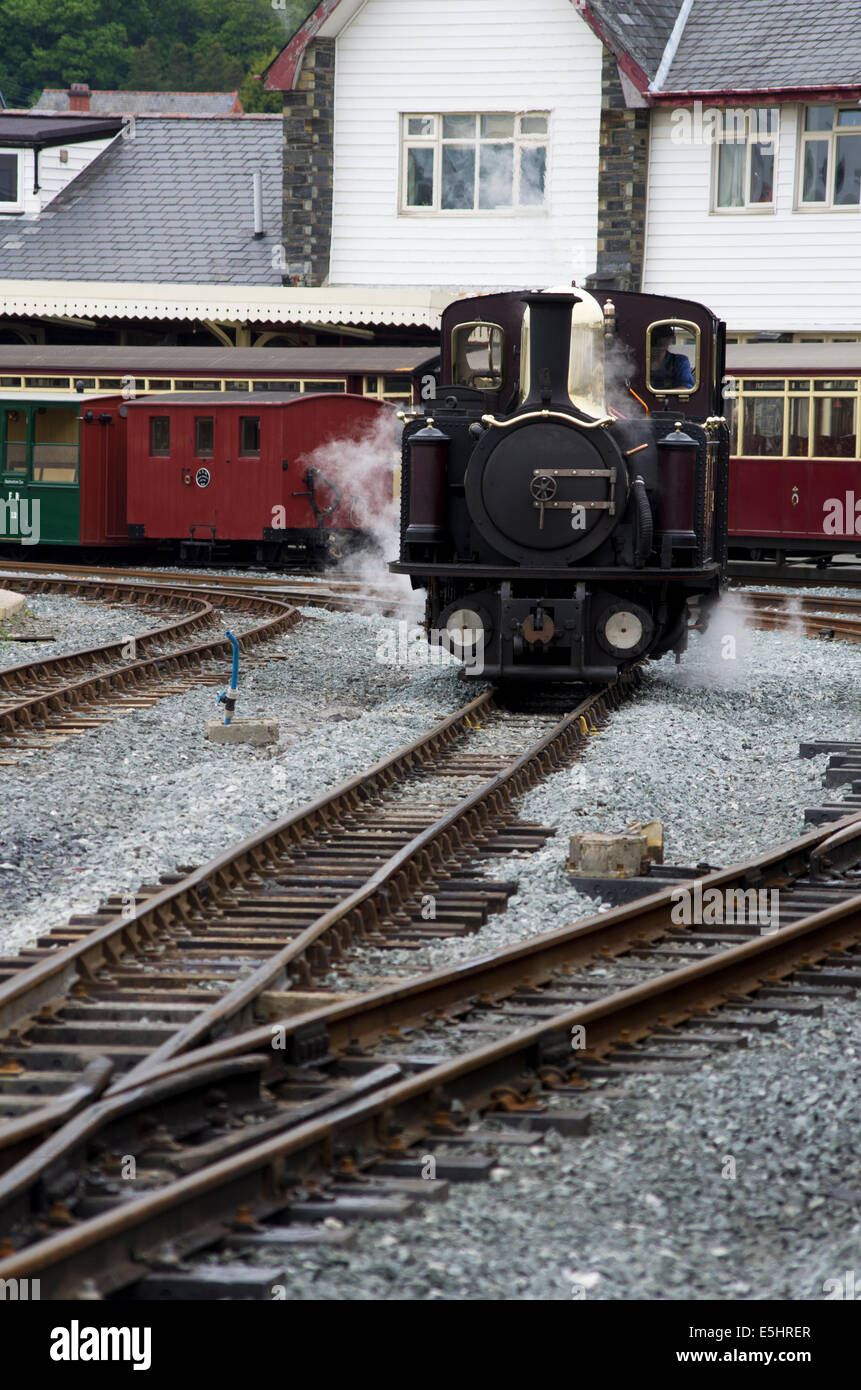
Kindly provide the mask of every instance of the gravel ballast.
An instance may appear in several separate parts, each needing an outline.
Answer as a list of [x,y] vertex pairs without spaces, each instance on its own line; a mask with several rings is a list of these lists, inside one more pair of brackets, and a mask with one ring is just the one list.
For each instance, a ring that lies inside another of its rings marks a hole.
[[[77,650],[97,647],[135,637],[159,626],[159,615],[151,611],[145,612],[132,605],[107,605],[56,594],[28,594],[25,607],[7,619],[0,618],[0,669],[64,655]],[[55,640],[42,642],[6,640],[7,636],[21,633],[52,634]]]
[[456,666],[413,665],[400,670],[375,659],[395,621],[309,609],[302,624],[266,646],[266,653],[283,659],[240,667],[239,715],[272,715],[280,721],[280,742],[275,748],[223,747],[206,740],[206,721],[221,714],[212,686],[162,700],[151,709],[137,711],[3,771],[4,813],[0,835],[0,892],[5,910],[0,930],[0,950],[7,954],[73,913],[86,912],[110,892],[130,893],[180,864],[198,864],[410,741],[457,708],[469,697],[456,677]]
[[[407,1223],[361,1228],[356,1252],[290,1254],[290,1297],[311,1298],[609,1298],[824,1298],[823,1283],[861,1265],[858,1210],[831,1190],[858,1187],[857,1124],[858,1013],[852,1004],[827,1003],[823,1020],[781,1017],[777,1035],[751,1034],[748,1051],[716,1052],[689,1076],[644,1076],[623,1081],[615,1099],[590,1092],[594,1132],[585,1140],[551,1138],[533,1149],[504,1150],[491,1186],[453,1188],[448,1205],[432,1205]],[[282,742],[274,749],[216,747],[204,739],[206,719],[218,713],[212,688],[172,697],[3,772],[4,814],[0,845],[0,892],[5,906],[0,947],[6,954],[110,892],[128,892],[179,864],[198,863],[414,738],[470,698],[452,666],[390,665],[377,659],[396,622],[313,609],[302,624],[266,649],[285,658],[241,671],[239,712],[280,718]],[[820,782],[825,759],[798,760],[798,742],[814,738],[861,738],[861,651],[786,633],[738,632],[720,612],[677,667],[669,657],[650,667],[645,687],[590,743],[583,757],[525,796],[519,814],[559,831],[538,853],[486,865],[488,876],[521,879],[510,907],[472,938],[438,942],[409,953],[366,953],[353,969],[354,986],[366,975],[441,966],[596,911],[565,873],[569,835],[579,829],[619,830],[632,820],[663,820],[669,862],[727,864],[801,833],[803,808],[827,799]],[[736,1160],[736,1179],[720,1177],[727,1155]],[[114,614],[122,637],[128,630],[125,611]]]
[[591,1112],[591,1134],[581,1139],[551,1133],[528,1148],[500,1146],[489,1184],[451,1184],[446,1203],[428,1203],[404,1221],[358,1225],[356,1246],[350,1250],[291,1250],[285,1261],[287,1300],[468,1299],[537,1300],[823,1300],[861,1264],[861,1224],[858,1213],[858,1013],[852,1004],[827,1003],[822,1020],[781,1016],[777,1033],[748,1035],[748,1048],[716,1051],[688,1074],[629,1076],[578,1100]]

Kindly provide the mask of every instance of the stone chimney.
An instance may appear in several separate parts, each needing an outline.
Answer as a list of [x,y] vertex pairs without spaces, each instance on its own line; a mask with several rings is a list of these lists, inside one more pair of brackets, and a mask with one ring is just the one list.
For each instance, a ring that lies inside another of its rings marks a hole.
[[69,88],[69,110],[72,112],[88,112],[90,109],[90,89],[88,83],[72,83]]

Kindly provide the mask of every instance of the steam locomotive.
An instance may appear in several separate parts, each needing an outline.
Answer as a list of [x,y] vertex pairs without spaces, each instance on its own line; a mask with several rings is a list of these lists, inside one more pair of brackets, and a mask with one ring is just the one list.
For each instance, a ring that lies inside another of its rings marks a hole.
[[443,315],[440,381],[431,413],[407,419],[403,441],[401,546],[391,571],[409,575],[414,588],[426,587],[428,637],[463,660],[465,674],[505,678],[604,682],[637,658],[685,650],[689,624],[704,621],[726,578],[729,435],[720,409],[725,347],[724,325],[699,303],[617,291],[603,303],[582,288],[561,291],[511,292],[458,300]]

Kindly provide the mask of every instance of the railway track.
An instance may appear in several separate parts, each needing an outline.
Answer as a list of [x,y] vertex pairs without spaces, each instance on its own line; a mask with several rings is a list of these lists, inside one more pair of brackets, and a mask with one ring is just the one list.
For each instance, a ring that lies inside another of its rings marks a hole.
[[326,575],[316,579],[310,575],[296,574],[277,576],[270,574],[224,574],[139,567],[115,567],[59,564],[53,565],[43,562],[0,562],[0,581],[5,584],[7,575],[13,578],[17,575],[51,576],[60,573],[70,578],[91,579],[98,581],[133,581],[138,584],[151,584],[178,590],[189,589],[218,597],[223,593],[264,594],[302,606],[319,606],[341,611],[388,616],[409,615],[420,610],[398,585],[370,583],[358,575]]
[[[485,1177],[493,1161],[483,1150],[495,1131],[466,1126],[476,1110],[519,1128],[585,1132],[583,1097],[593,1075],[647,1069],[653,1063],[698,1066],[703,1048],[739,1044],[739,1030],[772,1025],[776,1011],[817,1011],[831,996],[847,997],[861,982],[861,822],[850,820],[703,879],[700,890],[726,893],[777,883],[781,894],[779,929],[762,935],[757,925],[681,928],[674,921],[675,894],[668,891],[456,967],[332,1004],[300,1018],[284,1019],[273,1000],[271,1022],[125,1079],[0,1177],[0,1210],[4,1234],[0,1278],[40,1277],[43,1297],[102,1297],[130,1287],[141,1297],[236,1296],[236,1270],[223,1268],[225,1249],[245,1268],[248,1289],[264,1287],[297,1244],[325,1238],[323,1220],[399,1214],[434,1189],[421,1174],[465,1179]],[[616,954],[621,973],[609,991],[589,970]],[[425,1039],[418,1054],[408,1034],[418,1026]],[[206,1264],[207,1249],[220,1251],[218,1266]]]
[[[233,650],[221,626],[225,618],[240,626],[239,643],[246,656],[262,643],[285,632],[301,619],[297,608],[277,597],[224,589],[213,595],[170,586],[143,586],[115,580],[4,577],[3,584],[25,594],[59,593],[108,604],[129,604],[148,613],[169,615],[168,620],[134,638],[0,669],[0,754],[49,748],[66,738],[111,721],[130,709],[148,707],[160,699],[198,686],[222,683]],[[219,623],[218,637],[207,633]]]
[[843,640],[852,643],[861,642],[861,597],[823,597],[774,594],[752,590],[740,592],[731,591],[732,609],[750,620],[752,625],[763,630],[795,630],[812,637]]
[[[780,928],[764,934],[746,924],[685,928],[673,921],[674,894],[667,892],[450,969],[345,998],[327,992],[324,982],[346,953],[363,945],[408,948],[432,937],[473,931],[515,886],[477,878],[477,856],[535,847],[549,831],[515,822],[512,802],[526,786],[576,752],[627,692],[621,688],[594,695],[561,720],[532,713],[531,747],[522,750],[523,727],[486,692],[412,746],[201,868],[142,889],[132,910],[120,914],[118,901],[41,939],[34,949],[0,965],[0,1112],[0,1278],[40,1277],[43,1297],[263,1297],[295,1247],[335,1237],[322,1222],[401,1213],[439,1190],[423,1173],[429,1153],[438,1182],[486,1177],[494,1161],[484,1150],[499,1123],[515,1134],[554,1127],[576,1134],[589,1122],[581,1102],[594,1076],[699,1064],[709,1048],[743,1044],[745,1029],[773,1025],[777,1011],[812,1011],[861,984],[861,820],[831,826],[699,882],[700,893],[780,893]],[[851,612],[855,601],[799,600],[755,593],[744,602],[756,625],[791,626],[842,636],[830,615]],[[485,727],[502,728],[511,721],[511,744],[503,755],[480,748]],[[429,895],[438,911],[431,921],[420,910]]]
[[[76,916],[13,957],[0,961],[0,1113],[32,1117],[69,1088],[88,1064],[108,1050],[117,1073],[134,1077],[243,1023],[278,998],[289,1011],[312,1007],[320,997],[308,992],[355,943],[410,949],[432,938],[469,934],[504,904],[516,885],[477,879],[474,858],[533,849],[552,831],[515,821],[513,803],[523,791],[580,749],[626,695],[636,689],[640,675],[633,671],[605,691],[592,693],[563,718],[513,715],[497,706],[489,690],[384,761],[264,829],[205,865],[143,888],[132,905],[117,897],[92,914]],[[0,1147],[13,1136],[7,1126]]]

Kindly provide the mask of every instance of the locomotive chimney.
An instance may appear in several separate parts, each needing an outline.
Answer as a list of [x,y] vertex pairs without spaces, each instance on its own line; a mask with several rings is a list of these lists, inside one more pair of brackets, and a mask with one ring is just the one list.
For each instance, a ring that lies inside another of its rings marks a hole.
[[522,405],[522,410],[572,406],[568,388],[573,306],[580,302],[580,297],[571,293],[534,293],[522,297],[529,310],[529,392]]

